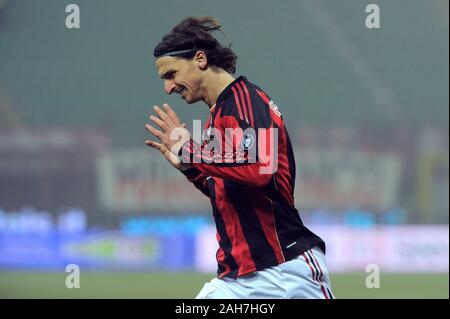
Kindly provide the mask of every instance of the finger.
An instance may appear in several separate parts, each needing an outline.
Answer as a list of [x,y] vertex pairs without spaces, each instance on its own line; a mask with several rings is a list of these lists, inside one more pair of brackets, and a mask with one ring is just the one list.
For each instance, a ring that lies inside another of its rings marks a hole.
[[146,145],[159,150],[161,151],[162,148],[162,144],[154,141],[148,140],[145,141]]
[[164,109],[168,115],[176,125],[177,125],[181,122],[177,115],[170,106],[166,103],[163,104]]
[[186,123],[182,123],[181,126],[182,128],[186,128],[187,126],[187,124]]
[[159,144],[155,142],[150,140],[146,140],[145,143],[147,145],[153,148],[157,148],[158,150],[158,145],[156,144]]
[[169,121],[170,119],[169,117],[162,109],[155,105],[153,108],[155,112],[156,112],[160,119],[164,121],[165,122]]
[[159,127],[165,131],[167,130],[167,125],[166,123],[155,116],[153,116],[153,115],[149,117],[152,121],[156,123]]
[[164,134],[160,131],[148,124],[146,124],[145,127],[149,132],[160,139],[162,138]]

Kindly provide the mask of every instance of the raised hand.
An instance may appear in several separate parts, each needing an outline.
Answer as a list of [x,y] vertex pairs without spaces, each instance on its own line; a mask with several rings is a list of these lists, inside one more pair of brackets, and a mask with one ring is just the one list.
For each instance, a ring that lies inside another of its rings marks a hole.
[[159,150],[168,161],[176,168],[181,170],[187,167],[185,166],[176,155],[184,142],[190,139],[190,133],[186,128],[186,124],[181,122],[177,115],[167,103],[163,105],[164,110],[163,110],[157,106],[153,107],[158,116],[159,117],[153,116],[148,117],[163,130],[159,130],[147,123],[145,127],[148,131],[160,140],[159,142],[151,140],[146,140],[145,142],[148,146]]

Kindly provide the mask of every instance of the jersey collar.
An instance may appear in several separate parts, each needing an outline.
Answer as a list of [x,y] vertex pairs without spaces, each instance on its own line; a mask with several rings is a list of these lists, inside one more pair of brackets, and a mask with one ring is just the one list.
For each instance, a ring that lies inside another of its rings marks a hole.
[[244,76],[242,75],[237,78],[224,89],[219,95],[216,102],[217,107],[221,101],[222,102],[230,93],[233,86],[237,83],[241,81],[247,81],[247,78]]

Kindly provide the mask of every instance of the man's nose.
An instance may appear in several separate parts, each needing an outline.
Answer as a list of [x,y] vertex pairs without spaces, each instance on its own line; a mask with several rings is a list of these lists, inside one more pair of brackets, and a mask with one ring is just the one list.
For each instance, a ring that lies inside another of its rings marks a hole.
[[172,94],[176,87],[176,85],[171,81],[166,80],[164,84],[165,92],[168,94]]

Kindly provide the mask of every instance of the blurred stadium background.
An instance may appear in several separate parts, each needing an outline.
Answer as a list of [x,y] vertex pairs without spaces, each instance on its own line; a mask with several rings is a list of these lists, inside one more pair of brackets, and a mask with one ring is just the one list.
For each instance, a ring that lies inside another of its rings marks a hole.
[[[213,15],[222,21],[226,36],[218,35],[220,42],[231,45],[239,57],[237,71],[267,90],[277,102],[287,122],[297,157],[296,204],[305,223],[328,242],[328,262],[337,298],[449,298],[449,189],[448,0],[343,1],[198,1],[38,0],[0,0],[0,298],[193,298],[205,282],[214,276],[216,247],[209,201],[156,153],[144,146],[144,125],[153,105],[169,102],[187,123],[207,117],[205,106],[184,104],[177,97],[165,96],[154,66],[153,47],[179,20],[190,15]],[[72,1],[81,7],[81,29],[68,30],[65,26],[65,7]],[[374,2],[381,8],[381,30],[365,28],[365,5]],[[66,289],[67,264],[80,265],[81,289]],[[380,289],[365,288],[368,264],[379,265],[381,273]]]

